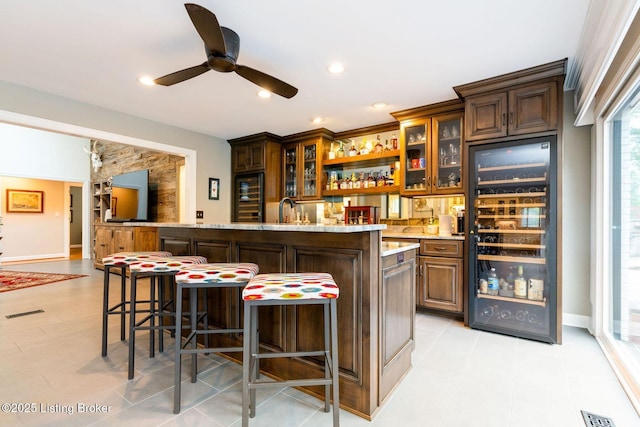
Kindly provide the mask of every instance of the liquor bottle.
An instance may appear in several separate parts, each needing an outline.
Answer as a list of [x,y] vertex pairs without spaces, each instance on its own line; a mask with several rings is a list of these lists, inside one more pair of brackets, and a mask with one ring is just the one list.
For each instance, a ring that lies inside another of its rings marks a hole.
[[365,180],[364,173],[362,170],[360,173],[360,181],[359,188],[363,189],[366,188],[367,188],[366,183],[367,181]]
[[519,264],[518,269],[518,274],[514,281],[514,294],[516,298],[527,298],[527,283],[524,277],[523,272],[523,266]]
[[368,146],[368,142],[367,144],[366,139],[365,137],[361,143],[359,153],[362,155],[366,155],[370,153]]
[[375,179],[372,172],[371,174],[370,172],[368,179],[368,183],[367,188],[372,188],[376,187],[376,183]]
[[380,134],[379,136],[378,134],[376,143],[374,147],[374,153],[379,154],[381,154],[383,151],[383,146],[380,139]]
[[384,152],[391,151],[391,147],[389,143],[389,141],[387,138],[385,141],[384,151],[386,151]]
[[337,157],[339,158],[343,158],[345,153],[344,152],[343,143],[341,140],[339,148],[337,152]]
[[357,156],[358,152],[355,146],[355,141],[352,140],[350,149],[349,150],[349,157]]
[[385,179],[382,171],[380,171],[378,175],[378,179],[376,183],[378,187],[381,187],[386,185],[386,181]]
[[490,272],[488,276],[488,286],[487,293],[490,295],[498,295],[499,287],[499,280],[497,276],[496,271],[494,267],[492,267]]
[[391,145],[393,150],[398,150],[398,142],[395,132],[393,135],[392,133]]
[[328,159],[330,159],[331,160],[336,158],[336,154],[334,150],[334,146],[332,141],[330,145],[330,150],[328,154]]

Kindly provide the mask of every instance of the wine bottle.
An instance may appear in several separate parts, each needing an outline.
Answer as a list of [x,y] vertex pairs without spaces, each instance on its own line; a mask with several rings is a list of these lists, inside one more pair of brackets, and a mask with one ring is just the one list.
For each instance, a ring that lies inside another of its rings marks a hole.
[[527,298],[527,283],[525,278],[523,274],[523,266],[519,264],[518,269],[518,274],[514,281],[514,294],[516,298]]

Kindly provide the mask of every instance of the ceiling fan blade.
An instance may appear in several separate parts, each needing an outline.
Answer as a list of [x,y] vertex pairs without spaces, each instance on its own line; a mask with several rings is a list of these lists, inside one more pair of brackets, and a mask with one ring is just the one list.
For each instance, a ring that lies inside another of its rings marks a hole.
[[190,79],[210,70],[210,69],[205,61],[203,64],[185,69],[154,79],[154,83],[159,85],[168,86]]
[[249,67],[241,65],[237,65],[235,70],[237,74],[261,87],[271,92],[287,98],[291,98],[297,94],[298,89],[276,78]]
[[222,31],[215,15],[207,9],[197,4],[187,3],[185,7],[193,24],[207,48],[215,54],[226,55],[226,51],[224,39]]

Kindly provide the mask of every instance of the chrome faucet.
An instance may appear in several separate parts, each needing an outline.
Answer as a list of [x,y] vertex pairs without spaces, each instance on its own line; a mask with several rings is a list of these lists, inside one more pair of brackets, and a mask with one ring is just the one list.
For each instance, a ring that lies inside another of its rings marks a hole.
[[279,223],[283,223],[283,206],[285,202],[287,202],[292,210],[293,210],[295,206],[295,202],[288,197],[283,197],[285,198],[282,198],[279,204]]

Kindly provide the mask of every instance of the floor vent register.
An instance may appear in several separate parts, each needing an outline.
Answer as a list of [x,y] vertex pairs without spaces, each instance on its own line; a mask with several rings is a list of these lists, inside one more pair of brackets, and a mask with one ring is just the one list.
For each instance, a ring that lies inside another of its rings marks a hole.
[[582,415],[584,420],[587,427],[616,427],[612,419],[608,417],[587,412],[588,411],[581,410]]
[[44,310],[40,309],[39,310],[35,310],[26,312],[18,313],[4,316],[8,319],[10,319],[25,316],[44,312]]

